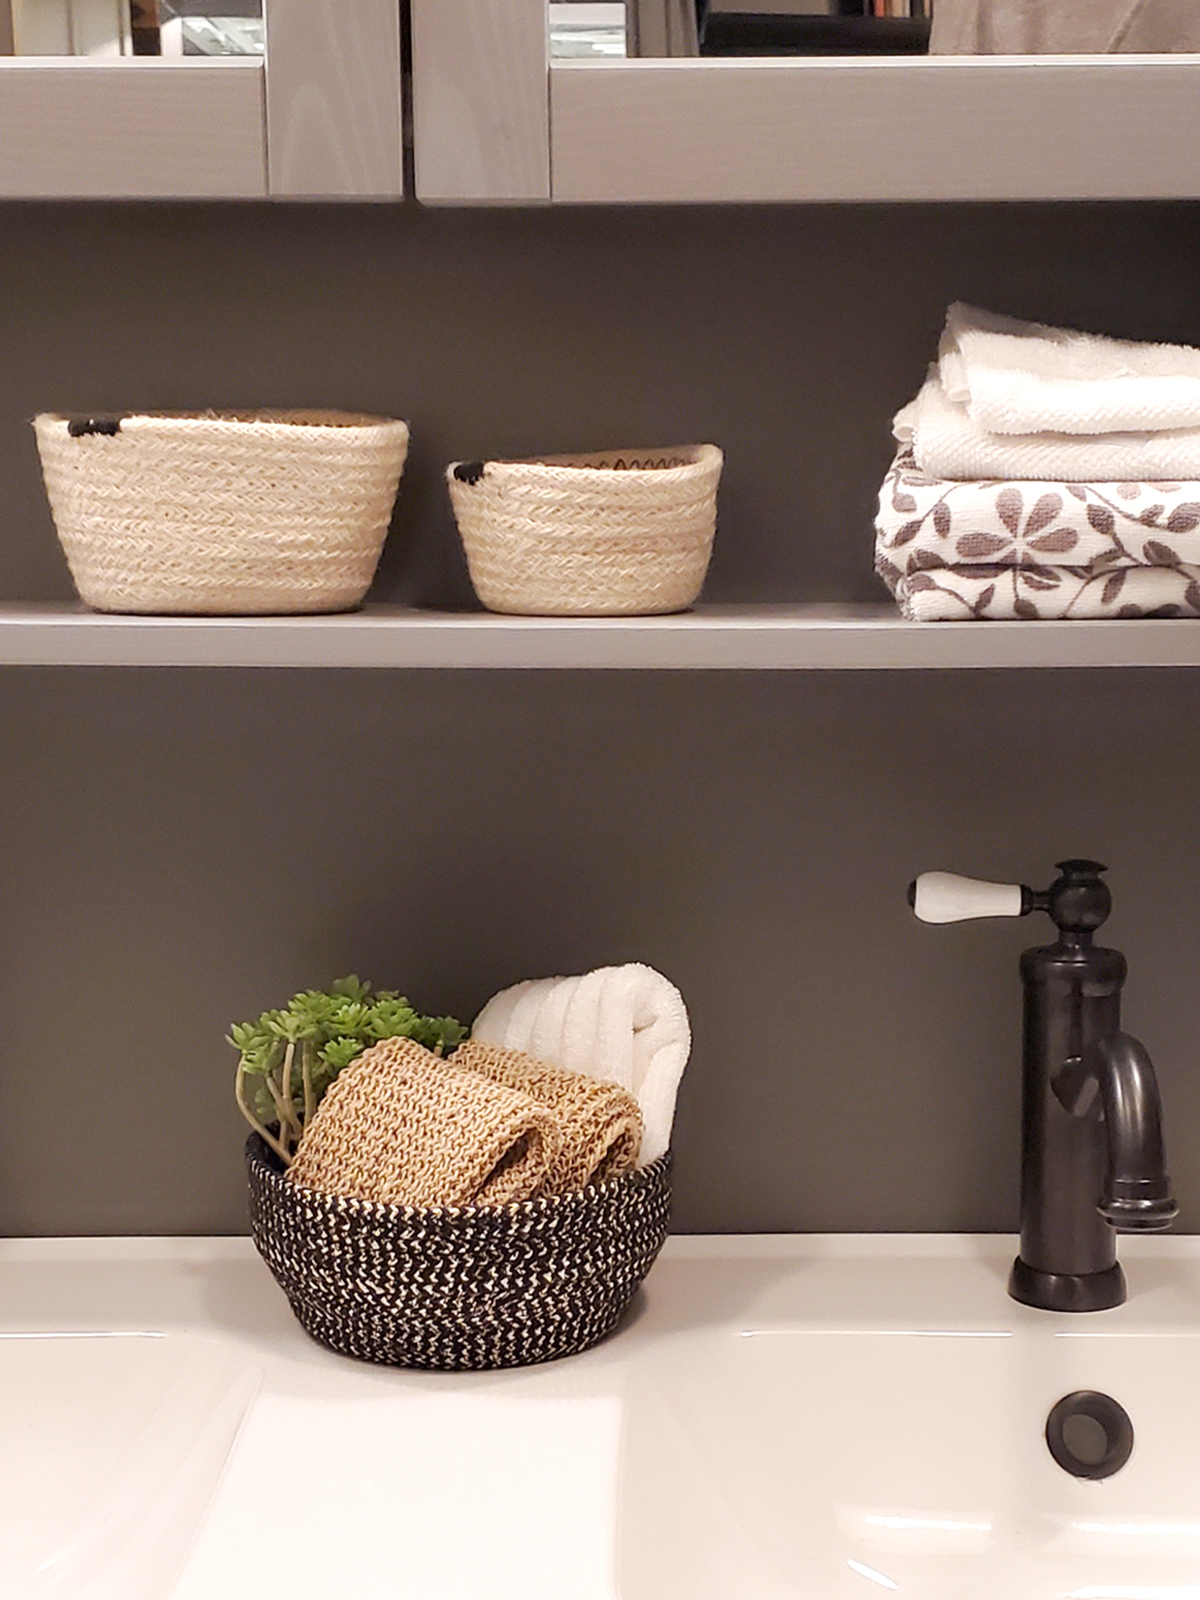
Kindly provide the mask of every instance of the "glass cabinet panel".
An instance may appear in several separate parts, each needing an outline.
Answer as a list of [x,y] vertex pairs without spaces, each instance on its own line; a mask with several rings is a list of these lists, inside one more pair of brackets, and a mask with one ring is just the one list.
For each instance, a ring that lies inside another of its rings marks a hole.
[[265,50],[262,0],[0,0],[0,55],[116,59],[137,56],[261,56]]

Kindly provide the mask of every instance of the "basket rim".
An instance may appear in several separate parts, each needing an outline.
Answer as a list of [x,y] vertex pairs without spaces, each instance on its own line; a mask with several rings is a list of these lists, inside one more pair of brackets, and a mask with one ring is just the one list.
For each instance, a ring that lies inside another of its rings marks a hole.
[[[705,476],[723,466],[724,456],[720,447],[710,443],[636,449],[617,449],[515,458],[486,458],[481,460],[452,462],[446,469],[447,480],[459,491],[478,487],[478,483],[456,477],[457,468],[464,466],[478,466],[482,469],[500,469],[510,475],[551,482],[566,479],[580,483],[612,485],[616,482],[644,483],[687,480]],[[685,457],[669,465],[642,467],[619,466],[615,463],[624,457]],[[613,458],[612,464],[607,464],[598,458]]]
[[638,1167],[599,1184],[589,1184],[585,1189],[557,1195],[542,1196],[497,1206],[439,1204],[425,1207],[375,1201],[340,1195],[330,1191],[287,1183],[284,1169],[259,1134],[250,1133],[245,1146],[247,1159],[268,1181],[284,1187],[285,1192],[294,1197],[313,1196],[319,1200],[354,1209],[371,1216],[401,1220],[489,1218],[526,1218],[533,1215],[548,1216],[570,1205],[599,1200],[621,1192],[665,1180],[669,1175],[673,1162],[673,1152],[669,1149],[644,1167]]
[[[134,411],[112,414],[113,420],[121,422],[121,432],[158,431],[166,433],[187,433],[198,426],[233,433],[263,430],[269,434],[299,437],[309,433],[327,432],[331,434],[393,432],[401,430],[406,438],[409,433],[408,423],[402,420],[374,414],[319,408],[232,408],[198,411]],[[66,429],[72,421],[85,419],[83,413],[42,412],[33,418],[33,427]]]

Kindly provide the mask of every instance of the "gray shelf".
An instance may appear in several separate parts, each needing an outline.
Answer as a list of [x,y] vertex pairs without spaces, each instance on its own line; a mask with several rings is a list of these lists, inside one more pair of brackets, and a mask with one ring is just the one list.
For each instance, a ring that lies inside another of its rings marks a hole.
[[340,668],[850,670],[1200,666],[1200,620],[910,624],[888,606],[708,606],[684,615],[652,618],[530,618],[424,611],[381,605],[339,616],[264,618],[195,618],[98,615],[70,605],[0,605],[0,665]]

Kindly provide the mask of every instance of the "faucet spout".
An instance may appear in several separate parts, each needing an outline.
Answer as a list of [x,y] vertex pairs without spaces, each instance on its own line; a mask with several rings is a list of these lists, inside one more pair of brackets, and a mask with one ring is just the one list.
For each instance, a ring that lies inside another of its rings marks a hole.
[[1166,1230],[1178,1213],[1166,1172],[1160,1096],[1152,1062],[1144,1046],[1129,1034],[1119,1032],[1095,1045],[1092,1067],[1097,1082],[1106,1129],[1109,1170],[1099,1207],[1102,1216],[1120,1231],[1148,1232]]

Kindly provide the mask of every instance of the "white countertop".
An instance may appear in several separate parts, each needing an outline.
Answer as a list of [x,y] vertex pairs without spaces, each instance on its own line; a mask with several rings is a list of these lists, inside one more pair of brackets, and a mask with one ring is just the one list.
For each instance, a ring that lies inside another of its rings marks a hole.
[[739,1236],[672,1238],[621,1332],[590,1353],[542,1367],[494,1373],[450,1375],[371,1367],[329,1353],[308,1340],[248,1239],[0,1240],[0,1333],[165,1332],[217,1343],[253,1371],[258,1387],[208,1515],[168,1600],[223,1600],[282,1595],[299,1600],[617,1600],[617,1537],[624,1394],[641,1357],[700,1331],[787,1328],[1003,1330],[1035,1326],[1079,1335],[1200,1328],[1200,1239],[1122,1240],[1131,1299],[1118,1311],[1065,1320],[1013,1304],[1003,1290],[1014,1242],[1002,1236],[923,1236]]

